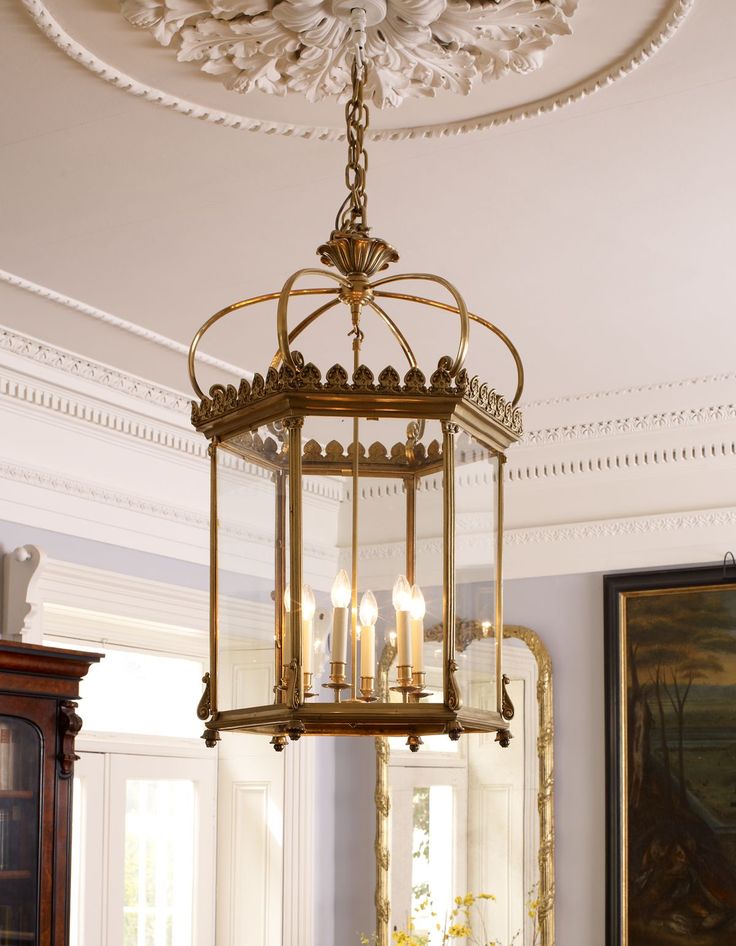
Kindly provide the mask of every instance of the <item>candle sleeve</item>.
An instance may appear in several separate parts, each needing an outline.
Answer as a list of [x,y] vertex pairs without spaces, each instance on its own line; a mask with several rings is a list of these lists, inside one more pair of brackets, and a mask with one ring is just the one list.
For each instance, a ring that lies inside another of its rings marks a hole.
[[396,611],[397,635],[397,666],[410,666],[412,662],[411,643],[410,624],[408,611]]
[[347,657],[348,619],[349,608],[345,607],[336,607],[333,609],[332,632],[332,649],[331,658],[332,662],[346,663]]
[[424,642],[424,623],[423,619],[411,619],[411,638],[413,671],[416,673],[424,672],[423,646]]
[[361,677],[375,677],[375,627],[372,625],[365,625],[361,627],[361,637],[360,641],[361,655]]
[[313,673],[313,623],[312,619],[302,619],[302,671],[305,673]]

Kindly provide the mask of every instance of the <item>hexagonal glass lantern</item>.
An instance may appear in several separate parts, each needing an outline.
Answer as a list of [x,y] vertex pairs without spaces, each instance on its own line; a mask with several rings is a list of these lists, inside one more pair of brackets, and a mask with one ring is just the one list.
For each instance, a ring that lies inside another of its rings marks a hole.
[[[504,696],[500,635],[490,629],[502,626],[503,467],[507,448],[521,435],[521,361],[505,335],[489,322],[468,312],[457,290],[441,278],[421,273],[370,280],[398,256],[389,245],[362,230],[336,230],[318,253],[337,270],[303,269],[287,280],[281,292],[236,303],[213,316],[195,337],[190,354],[190,375],[199,400],[193,404],[192,423],[211,443],[211,602],[210,669],[199,710],[208,743],[213,745],[221,730],[269,734],[277,750],[304,734],[405,735],[416,749],[423,735],[494,731],[503,744],[512,710]],[[274,688],[236,683],[223,671],[232,635],[221,634],[219,577],[222,559],[248,561],[248,570],[272,585]],[[482,518],[489,587],[494,603],[486,647],[478,647],[471,666],[460,666],[455,651],[456,601],[455,534],[464,485],[479,478],[488,485],[488,517]],[[276,300],[278,352],[266,373],[232,386],[214,385],[205,396],[194,374],[196,351],[203,334],[221,318],[245,307]],[[427,375],[417,366],[411,345],[383,307],[394,298],[441,310],[459,319],[460,341],[456,357],[444,356]],[[351,369],[337,364],[324,373],[291,347],[291,342],[324,313],[342,304],[350,318],[354,349]],[[321,532],[320,497],[342,500],[349,553],[335,574],[328,600],[327,587],[315,593],[304,580],[304,561]],[[463,368],[472,321],[492,331],[512,353],[519,373],[516,392],[509,402]],[[367,314],[375,315],[390,329],[409,366],[401,371],[389,366],[375,374],[359,360]],[[390,541],[400,565],[391,588],[369,589],[360,578],[361,539]],[[431,587],[441,622],[441,677],[428,682],[424,667],[426,594]],[[362,511],[362,498],[381,491],[401,498],[402,516],[391,518],[390,535],[376,535],[377,524]],[[451,303],[391,291],[390,284],[403,279],[431,281],[450,292]],[[396,651],[388,692],[376,692],[376,662],[382,632]],[[312,293],[328,299],[290,331],[287,322],[289,300]],[[273,536],[268,561],[257,560],[248,538],[254,532]],[[441,539],[417,556],[417,534],[425,534],[434,517]],[[331,280],[329,287],[294,288],[304,276]],[[322,631],[316,627],[318,611],[323,613]]]

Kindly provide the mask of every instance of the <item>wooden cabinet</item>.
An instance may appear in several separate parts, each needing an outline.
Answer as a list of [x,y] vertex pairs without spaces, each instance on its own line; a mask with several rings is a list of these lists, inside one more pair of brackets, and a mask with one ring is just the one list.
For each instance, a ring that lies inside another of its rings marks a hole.
[[0,641],[0,946],[68,946],[68,907],[72,776],[75,757],[74,740],[83,723],[76,712],[79,682],[101,655],[62,649]]

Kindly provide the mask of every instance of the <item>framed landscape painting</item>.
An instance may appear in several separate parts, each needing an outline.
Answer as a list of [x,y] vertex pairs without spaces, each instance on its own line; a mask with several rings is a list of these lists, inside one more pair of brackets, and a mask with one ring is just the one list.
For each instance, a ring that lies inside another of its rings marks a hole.
[[604,579],[605,605],[607,765],[607,946],[736,946],[736,570],[718,566],[610,575]]

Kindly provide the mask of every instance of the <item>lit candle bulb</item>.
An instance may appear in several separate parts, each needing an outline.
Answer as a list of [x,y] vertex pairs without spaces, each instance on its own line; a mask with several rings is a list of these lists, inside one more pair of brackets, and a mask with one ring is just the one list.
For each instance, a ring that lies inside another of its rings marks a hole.
[[375,678],[375,625],[378,614],[377,600],[370,589],[363,595],[359,606],[361,662],[361,677]]
[[303,585],[302,590],[302,672],[311,674],[313,671],[313,626],[316,609],[316,603],[314,594],[312,588],[308,585]]
[[343,568],[338,574],[331,589],[331,599],[333,607],[332,632],[332,647],[331,662],[336,663],[346,663],[347,657],[347,648],[349,609],[351,598],[351,585],[347,574]]
[[397,647],[397,667],[411,667],[412,660],[410,622],[411,588],[405,576],[400,574],[394,585],[392,596],[392,600],[396,615]]
[[426,608],[424,596],[419,586],[413,585],[411,592],[411,605],[410,609],[413,668],[414,673],[424,673],[423,651],[424,637],[424,619]]

